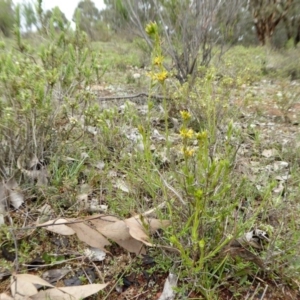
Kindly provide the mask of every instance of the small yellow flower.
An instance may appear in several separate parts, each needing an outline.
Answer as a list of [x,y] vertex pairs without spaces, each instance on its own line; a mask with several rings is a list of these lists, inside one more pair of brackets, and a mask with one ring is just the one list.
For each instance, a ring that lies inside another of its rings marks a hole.
[[195,149],[189,148],[190,147],[185,147],[181,149],[181,151],[186,158],[193,156],[195,152]]
[[168,76],[168,72],[166,71],[161,71],[161,72],[156,74],[156,78],[159,82],[163,83],[167,77]]
[[164,59],[163,56],[156,56],[153,61],[153,64],[159,66],[161,66]]
[[145,29],[146,33],[150,36],[154,35],[158,33],[158,27],[156,22],[149,22],[151,23],[147,24]]
[[184,128],[180,130],[180,134],[182,138],[186,138],[191,139],[193,137],[194,133],[195,132],[191,129]]
[[191,118],[191,114],[187,111],[180,111],[181,116],[184,121],[186,121],[190,119]]
[[207,135],[207,131],[203,131],[201,132],[196,134],[197,141],[198,139],[199,141],[202,140],[207,139],[208,133]]

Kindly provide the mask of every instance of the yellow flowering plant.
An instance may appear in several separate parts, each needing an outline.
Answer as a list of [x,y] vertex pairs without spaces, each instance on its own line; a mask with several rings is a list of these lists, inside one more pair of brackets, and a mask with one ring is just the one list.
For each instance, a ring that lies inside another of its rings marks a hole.
[[158,82],[163,83],[164,83],[164,82],[168,75],[168,72],[164,70],[156,74],[156,79],[157,77]]
[[[233,208],[229,205],[225,205],[218,199],[232,199],[228,196],[230,186],[229,182],[230,160],[232,149],[231,145],[222,145],[224,152],[217,161],[211,160],[211,145],[212,137],[215,131],[215,115],[213,110],[206,110],[213,115],[207,123],[200,127],[195,126],[195,121],[197,114],[190,104],[186,105],[183,101],[182,106],[189,108],[180,111],[181,126],[179,130],[180,146],[179,161],[174,168],[176,172],[171,174],[173,182],[180,183],[179,194],[183,195],[182,208],[178,210],[170,199],[166,199],[166,204],[168,208],[168,216],[174,225],[166,233],[167,239],[179,250],[185,274],[209,274],[206,268],[211,268],[211,258],[216,257],[224,246],[228,244],[233,237],[223,235],[224,222],[223,217],[228,215]],[[157,23],[151,23],[146,26],[146,33],[152,38],[154,45],[151,60],[151,70],[148,74],[150,78],[150,93],[153,88],[162,90],[166,94],[166,88],[168,73],[164,66],[164,61]],[[150,109],[151,97],[149,97],[148,106],[148,127],[141,131],[145,147],[144,161],[149,162],[154,158],[150,148],[151,144],[150,133],[151,129]],[[168,128],[170,117],[169,113],[170,107],[165,97],[163,101],[163,108],[165,119],[166,150],[165,155],[168,159],[172,157],[170,151],[171,143],[168,138]],[[196,92],[191,98],[187,87],[187,92],[180,95],[181,99],[192,99],[196,104],[198,100]],[[208,74],[206,82],[214,78],[213,74]],[[212,95],[214,89],[207,89],[207,94]],[[209,275],[201,275],[209,283]],[[230,140],[231,131],[229,131],[226,140]],[[153,169],[153,164],[148,163],[149,170]],[[220,260],[220,264],[221,268],[224,261]]]
[[[166,90],[165,82],[169,75],[166,69],[163,64],[164,58],[162,53],[161,42],[158,28],[158,24],[155,22],[151,22],[147,24],[145,30],[148,35],[154,40],[154,44],[152,53],[151,66],[151,70],[148,74],[151,80],[150,83],[150,92],[155,86],[159,85],[162,89],[163,95],[166,96]],[[169,134],[168,125],[168,111],[167,106],[166,97],[163,100],[163,105],[165,116],[165,130],[168,152],[170,147],[168,139]],[[151,102],[149,97],[148,106],[148,113],[151,107]],[[150,120],[148,117],[148,122],[150,125]]]
[[184,139],[192,139],[194,135],[194,133],[193,129],[183,128],[180,131],[180,136]]
[[189,121],[191,119],[191,115],[188,111],[184,110],[185,111],[180,111],[181,117],[183,120],[184,121]]
[[149,22],[151,23],[147,24],[145,30],[148,35],[152,37],[156,37],[156,36],[158,33],[158,27],[156,22]]
[[163,62],[164,58],[164,57],[160,55],[155,57],[154,56],[153,63],[154,65],[161,66]]

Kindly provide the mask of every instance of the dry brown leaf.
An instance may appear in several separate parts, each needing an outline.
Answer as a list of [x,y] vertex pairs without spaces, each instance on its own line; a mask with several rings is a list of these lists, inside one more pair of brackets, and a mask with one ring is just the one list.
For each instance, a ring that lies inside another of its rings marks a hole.
[[31,299],[36,300],[45,300],[49,299],[54,300],[76,300],[77,298],[60,290],[56,288],[54,288],[52,289],[44,290],[40,291],[36,294],[32,296],[31,295]]
[[130,235],[135,239],[140,241],[149,246],[153,246],[152,243],[149,242],[149,236],[145,233],[145,229],[144,228],[141,224],[140,220],[134,217],[130,218],[123,221],[126,223],[127,227],[128,225]]
[[87,285],[80,286],[66,287],[49,289],[44,291],[40,291],[37,295],[33,296],[32,299],[37,300],[51,299],[52,300],[65,300],[63,299],[70,300],[78,300],[83,299],[92,295],[96,293],[105,288],[108,284],[91,284]]
[[[149,241],[149,237],[146,231],[145,227],[151,232],[153,232],[159,228],[169,225],[170,222],[166,220],[160,220],[138,216],[133,217],[122,221],[115,217],[100,214],[95,216],[85,218],[83,221],[90,221],[97,230],[94,229],[84,223],[71,223],[75,220],[70,219],[70,220],[65,219],[51,220],[45,223],[37,225],[37,227],[48,225],[45,228],[50,231],[65,235],[76,233],[78,238],[90,246],[101,250],[107,252],[104,247],[111,244],[107,239],[107,238],[112,240],[128,251],[138,254],[142,254],[146,252],[143,244],[150,246],[154,246]],[[141,218],[143,218],[143,225],[141,220]]]
[[[139,216],[132,217],[123,221],[111,216],[102,216],[101,218],[97,219],[91,221],[98,231],[102,233],[103,235],[119,244],[122,247],[131,252],[138,254],[145,253],[145,250],[142,243],[152,247],[154,245],[149,242],[149,237],[145,231],[145,227],[143,226]],[[156,219],[148,219],[144,218],[145,225],[148,227],[150,232],[153,232],[159,228],[166,226],[170,224],[170,222],[166,220],[161,221]]]
[[87,225],[83,223],[75,223],[73,224],[68,224],[68,226],[74,230],[80,240],[86,243],[90,246],[101,249],[102,250],[106,252],[105,248],[103,247],[110,245],[110,242],[100,233]]
[[18,280],[29,283],[37,284],[50,287],[54,287],[50,283],[39,277],[31,274],[17,274],[12,276],[17,280]]
[[109,238],[115,241],[116,240],[125,240],[131,237],[129,233],[129,231],[125,222],[114,217],[108,216],[107,217],[103,217],[100,219],[92,220],[91,222],[96,228],[102,234],[108,238]]
[[167,220],[163,220],[161,221],[156,219],[150,218],[143,218],[144,225],[143,225],[139,215],[125,220],[124,221],[128,227],[130,235],[137,240],[138,240],[149,246],[153,246],[153,244],[149,242],[149,237],[146,233],[145,231],[146,231],[145,227],[148,227],[150,232],[155,232],[157,229],[168,226],[171,223]]
[[[73,300],[82,299],[94,294],[105,288],[108,284],[91,284],[83,286],[65,287],[60,288],[56,288],[41,278],[37,276],[29,274],[18,274],[11,277],[11,292],[14,299],[38,299],[40,300],[49,299],[53,300],[54,299],[60,300],[61,299]],[[38,292],[34,284],[50,287],[51,289],[46,290]]]
[[125,249],[126,250],[137,255],[144,254],[146,254],[146,250],[144,244],[141,242],[131,237],[129,239],[125,240],[116,240],[115,242]]
[[108,283],[104,284],[91,284],[80,286],[69,287],[65,287],[59,288],[60,290],[73,296],[77,299],[82,299],[94,294],[105,288],[108,284]]
[[168,220],[160,220],[152,218],[149,218],[145,220],[146,223],[149,227],[150,232],[153,233],[157,230],[161,228],[163,228],[168,226],[172,223]]
[[12,296],[16,299],[24,299],[24,297],[30,297],[38,293],[37,289],[34,284],[38,284],[44,286],[52,287],[54,286],[48,283],[48,282],[37,276],[29,274],[19,274],[11,276],[11,290]]
[[[64,224],[68,223],[68,221],[69,220],[65,219],[59,218],[61,219],[51,220],[50,220],[44,223],[36,225],[38,226],[36,227],[44,227],[45,229],[50,231],[53,232],[64,235],[71,235],[75,234],[75,232],[68,224],[68,226]],[[52,226],[49,224],[53,224]],[[50,226],[45,226],[48,225]]]
[[0,300],[15,300],[13,298],[8,295],[4,293],[1,293],[0,296]]
[[128,251],[133,253],[140,254],[145,254],[145,250],[142,243],[136,240],[129,235],[129,230],[125,222],[114,217],[110,216],[106,216],[99,219],[93,220],[91,221],[98,231],[102,234],[108,238],[112,240]]

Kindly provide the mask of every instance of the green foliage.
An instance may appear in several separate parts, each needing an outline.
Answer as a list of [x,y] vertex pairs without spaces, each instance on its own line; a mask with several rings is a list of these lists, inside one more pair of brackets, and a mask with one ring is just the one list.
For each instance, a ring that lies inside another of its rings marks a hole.
[[[181,196],[166,200],[167,204],[167,214],[172,224],[166,233],[167,238],[172,246],[180,251],[181,265],[181,278],[197,278],[198,284],[193,281],[190,287],[197,285],[196,289],[201,291],[206,298],[210,299],[214,288],[217,283],[214,278],[217,274],[221,277],[226,260],[221,254],[222,250],[238,232],[234,232],[234,222],[229,225],[225,225],[228,221],[227,216],[231,214],[237,204],[237,200],[233,200],[230,195],[231,183],[230,177],[231,173],[231,168],[235,153],[235,146],[230,142],[235,134],[231,122],[228,126],[226,140],[223,144],[217,143],[217,108],[219,104],[213,90],[213,83],[214,77],[213,73],[208,71],[204,80],[205,84],[199,82],[190,88],[187,84],[182,86],[178,93],[183,99],[190,99],[205,112],[205,121],[202,125],[190,127],[192,115],[187,111],[181,111],[182,123],[180,130],[180,152],[181,160],[176,166],[176,172],[171,175],[180,191]],[[158,85],[165,86],[165,77],[161,74],[166,74],[162,66],[163,58],[161,52],[157,28],[155,23],[150,23],[146,28],[146,32],[156,41],[152,56],[151,89]],[[152,160],[152,154],[148,151],[150,143],[146,130],[139,130],[143,135],[146,161]],[[168,114],[165,114],[165,126],[166,145],[169,152],[172,147],[168,134]],[[215,144],[217,158],[211,156],[210,149]],[[163,101],[164,111],[168,111],[168,103]],[[181,102],[185,107],[188,103]],[[169,186],[166,182],[164,189]],[[192,110],[195,115],[198,113]]]
[[232,85],[240,86],[244,84],[248,85],[260,80],[266,61],[266,53],[264,48],[258,47],[251,47],[249,48],[241,46],[236,46],[225,53],[223,59],[223,63],[219,66],[218,73],[219,74],[224,76],[223,80],[229,80],[226,78],[231,78],[232,82]]
[[[97,67],[95,63],[97,59],[97,54],[88,49],[85,34],[77,30],[73,32],[65,30],[61,27],[62,31],[57,33],[53,24],[57,24],[54,17],[50,19],[51,24],[47,40],[40,44],[37,51],[23,41],[20,34],[20,27],[16,27],[16,34],[18,49],[2,49],[0,53],[1,101],[1,108],[0,112],[2,120],[0,131],[1,139],[5,142],[5,146],[1,148],[1,165],[12,168],[21,153],[28,157],[34,155],[41,157],[59,149],[64,149],[64,143],[72,143],[72,137],[71,132],[76,132],[76,139],[83,134],[83,129],[78,122],[88,109],[92,95],[86,88],[93,82]],[[14,169],[9,169],[9,174]]]
[[[175,202],[171,201],[168,206],[168,210],[172,224],[169,230],[168,234],[171,244],[179,250],[182,261],[182,278],[191,277],[198,278],[197,289],[202,291],[203,295],[209,300],[215,292],[213,287],[218,285],[218,281],[215,280],[215,276],[221,277],[227,259],[221,254],[225,247],[237,233],[234,229],[234,221],[230,222],[226,216],[229,216],[237,205],[237,200],[231,198],[230,192],[232,188],[231,178],[231,163],[234,158],[233,156],[234,150],[230,143],[218,146],[224,149],[217,151],[218,159],[211,159],[210,150],[210,144],[213,139],[210,135],[210,131],[205,131],[194,133],[189,129],[187,122],[184,122],[181,132],[183,149],[184,162],[179,166],[177,179],[183,189],[183,198],[186,202],[186,206],[182,206],[180,210],[177,210]],[[227,140],[230,141],[234,132],[230,124],[227,133]],[[196,140],[197,146],[194,147],[186,145],[195,145],[192,139]],[[187,132],[191,133],[188,135],[184,134]]]
[[70,25],[68,21],[63,12],[62,13],[58,6],[57,6],[52,9],[53,10],[49,10],[45,13],[44,18],[44,20],[47,25],[47,27],[52,26],[57,31],[61,31],[66,30],[69,26]]
[[[83,0],[78,3],[78,5],[73,16],[73,20],[76,21],[77,26],[83,31],[87,33],[89,37],[93,40],[99,40],[99,37],[104,36],[107,38],[108,33],[108,29],[105,24],[101,22],[100,13],[93,1],[89,0]],[[104,30],[107,32],[103,33],[103,31]],[[100,31],[100,33],[97,32]]]
[[33,26],[37,26],[37,19],[34,7],[33,7],[32,3],[28,2],[23,2],[22,5],[22,14],[24,17],[25,21],[25,25],[26,31],[31,31]]
[[299,53],[299,49],[292,48],[284,51],[285,52],[279,51],[271,51],[266,60],[266,65],[264,71],[269,77],[281,79],[288,78],[291,80],[298,80],[300,77],[300,68]]
[[[153,177],[147,181],[159,185],[168,209],[161,215],[170,219],[172,224],[166,231],[164,236],[170,245],[180,252],[180,270],[179,275],[185,286],[177,290],[180,295],[193,289],[201,292],[205,299],[217,299],[218,290],[226,281],[227,275],[236,272],[233,276],[235,280],[246,286],[248,276],[254,275],[260,268],[265,269],[258,257],[271,254],[272,250],[261,250],[260,255],[254,250],[246,252],[249,256],[240,256],[231,245],[258,224],[272,236],[274,227],[261,221],[272,202],[272,192],[276,183],[271,179],[260,191],[247,180],[234,171],[237,152],[242,142],[243,136],[240,130],[234,125],[235,109],[228,106],[233,86],[238,92],[241,85],[245,88],[261,78],[265,53],[263,49],[247,49],[239,46],[224,56],[225,69],[212,67],[198,69],[199,77],[180,86],[174,95],[176,102],[163,102],[164,112],[169,110],[172,105],[187,108],[180,111],[181,117],[179,130],[180,140],[176,146],[169,139],[169,129],[165,127],[165,144],[167,157],[177,145],[179,151],[176,162],[170,166],[170,170],[162,172],[160,184]],[[160,88],[163,92],[167,82],[161,73],[159,66],[164,58],[161,53],[155,22],[146,27],[146,31],[156,43],[152,56],[150,89]],[[154,155],[149,151],[151,143],[149,134],[150,126],[139,127],[143,137],[145,169],[150,171],[154,163]],[[255,206],[249,218],[239,208],[244,197],[251,203],[260,198],[259,204]],[[283,245],[277,235],[274,239],[275,244],[282,249]],[[261,141],[257,133],[254,145],[261,148]],[[289,244],[294,250],[296,238]],[[286,254],[280,261],[291,258]],[[153,109],[149,101],[148,110]],[[163,178],[169,178],[173,185],[168,181]],[[169,115],[165,116],[165,125]],[[242,290],[238,289],[235,294]]]

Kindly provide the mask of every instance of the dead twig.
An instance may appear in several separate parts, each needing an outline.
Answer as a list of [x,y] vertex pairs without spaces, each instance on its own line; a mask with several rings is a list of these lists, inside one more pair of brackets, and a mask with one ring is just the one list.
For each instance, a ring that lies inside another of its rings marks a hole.
[[137,93],[139,94],[130,95],[118,96],[102,97],[98,97],[97,100],[101,101],[118,100],[131,99],[145,97],[145,98],[149,98],[157,100],[170,100],[172,99],[161,95],[153,95],[146,93]]

